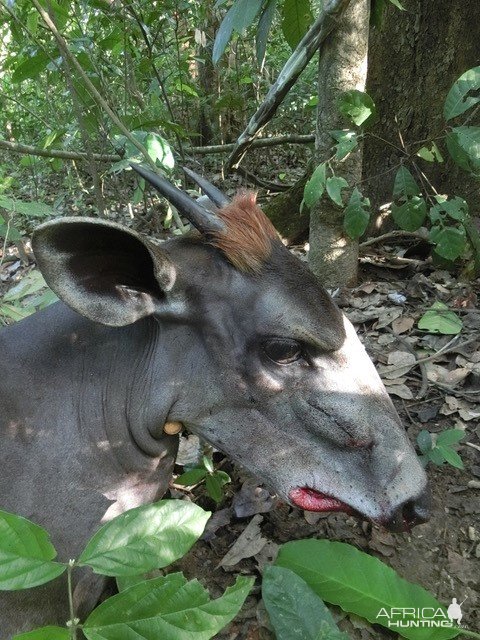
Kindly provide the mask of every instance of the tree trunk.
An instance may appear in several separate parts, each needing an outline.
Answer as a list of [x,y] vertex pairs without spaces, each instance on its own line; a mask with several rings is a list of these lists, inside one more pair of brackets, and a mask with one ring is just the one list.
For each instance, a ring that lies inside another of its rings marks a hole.
[[[346,10],[338,27],[329,37],[320,56],[318,81],[319,101],[317,116],[316,163],[324,162],[330,155],[333,141],[329,131],[345,127],[345,121],[338,111],[337,100],[340,93],[352,89],[364,90],[366,81],[370,6],[370,0],[354,0]],[[324,196],[311,212],[310,223],[310,244],[309,263],[312,270],[329,287],[355,284],[357,275],[358,242],[350,239],[343,233],[343,209]],[[336,172],[347,180],[350,185],[360,180],[362,172],[362,153],[360,149],[351,155],[339,168],[333,167]]]
[[[401,12],[387,1],[382,26],[371,30],[367,90],[376,102],[378,117],[371,131],[399,147],[399,130],[409,151],[415,153],[423,144],[411,144],[437,135],[444,128],[443,103],[451,85],[466,70],[480,64],[480,2],[476,0],[401,0],[406,10]],[[384,173],[397,165],[401,157],[401,152],[370,136],[364,144],[364,178],[369,178],[365,192],[376,206],[391,201],[395,171]],[[468,201],[471,212],[478,214],[480,210],[479,183],[450,161],[443,142],[438,142],[442,154],[447,162],[434,165],[418,158],[418,164],[439,192],[459,195]],[[476,122],[472,120],[469,124],[479,124],[479,115],[477,111]]]

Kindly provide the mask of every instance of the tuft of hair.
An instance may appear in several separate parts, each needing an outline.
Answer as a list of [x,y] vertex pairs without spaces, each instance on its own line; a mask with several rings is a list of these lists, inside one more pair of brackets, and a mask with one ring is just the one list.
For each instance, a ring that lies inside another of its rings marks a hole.
[[278,238],[275,228],[268,218],[256,203],[256,193],[249,191],[242,191],[237,194],[230,203],[219,210],[217,214],[223,221],[226,227],[225,231],[212,234],[208,243],[221,250],[233,266],[241,271],[249,273],[258,273],[271,255],[273,242]]

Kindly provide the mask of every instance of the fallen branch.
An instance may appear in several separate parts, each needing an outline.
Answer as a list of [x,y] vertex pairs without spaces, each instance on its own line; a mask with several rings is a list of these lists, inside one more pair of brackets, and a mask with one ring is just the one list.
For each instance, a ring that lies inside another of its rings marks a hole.
[[362,249],[377,243],[383,242],[385,240],[404,237],[409,238],[416,238],[420,240],[428,240],[428,235],[417,231],[416,232],[412,232],[401,230],[394,230],[370,239],[359,244],[359,248]]
[[[90,156],[84,152],[76,152],[54,149],[43,149],[28,145],[8,141],[0,139],[0,149],[4,149],[15,153],[52,158],[59,158],[69,160],[77,160],[79,161],[88,160]],[[100,154],[94,153],[92,155],[95,160],[101,162],[116,162],[122,159],[122,155],[106,154]]]
[[[257,148],[267,147],[286,144],[307,144],[315,142],[315,135],[286,135],[284,136],[269,137],[263,138],[258,138],[252,141],[250,146]],[[188,147],[184,150],[187,152],[202,155],[231,152],[236,148],[237,143],[229,143],[222,145],[215,145]]]

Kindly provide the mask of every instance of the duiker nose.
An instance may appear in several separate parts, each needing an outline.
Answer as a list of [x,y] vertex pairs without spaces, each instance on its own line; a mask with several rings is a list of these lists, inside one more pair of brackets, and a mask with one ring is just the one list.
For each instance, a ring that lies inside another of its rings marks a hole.
[[405,531],[409,531],[412,527],[425,522],[430,518],[430,507],[431,501],[430,492],[427,488],[424,492],[415,498],[404,502],[396,509],[391,518],[384,522],[384,526],[391,531],[398,532]]

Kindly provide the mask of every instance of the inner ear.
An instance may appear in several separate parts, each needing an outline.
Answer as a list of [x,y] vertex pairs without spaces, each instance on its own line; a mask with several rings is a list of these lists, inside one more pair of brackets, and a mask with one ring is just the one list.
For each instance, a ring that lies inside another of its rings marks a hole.
[[48,284],[62,300],[79,313],[97,322],[113,326],[123,326],[153,313],[165,303],[167,296],[175,281],[175,267],[163,251],[129,230],[113,223],[79,218],[70,218],[47,223],[36,230],[33,240],[33,248],[39,266]]
[[165,295],[155,277],[155,267],[152,256],[142,241],[121,229],[101,226],[94,229],[78,228],[72,231],[68,226],[59,230],[57,242],[65,256],[65,266],[71,278],[75,280],[78,286],[89,293],[118,297],[118,290],[130,289],[150,294],[161,299]]

